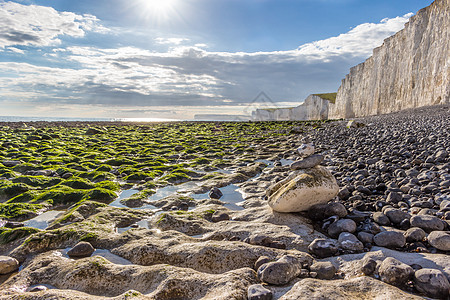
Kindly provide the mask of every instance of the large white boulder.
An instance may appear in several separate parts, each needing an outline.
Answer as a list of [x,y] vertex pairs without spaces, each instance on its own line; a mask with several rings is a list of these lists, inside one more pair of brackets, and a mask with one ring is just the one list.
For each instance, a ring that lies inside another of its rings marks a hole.
[[272,186],[268,189],[267,194],[269,202],[269,206],[275,211],[282,212],[296,212],[305,211],[314,205],[325,203],[332,199],[338,194],[339,188],[335,178],[326,168],[317,165],[316,167],[309,169],[298,170],[291,173],[288,177]]

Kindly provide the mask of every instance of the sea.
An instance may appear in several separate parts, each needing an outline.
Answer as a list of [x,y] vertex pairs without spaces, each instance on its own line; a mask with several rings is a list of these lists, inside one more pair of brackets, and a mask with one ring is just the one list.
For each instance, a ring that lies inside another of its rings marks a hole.
[[0,116],[0,122],[36,122],[40,121],[53,122],[72,122],[76,121],[81,122],[163,122],[184,121],[182,120],[169,119],[161,118],[79,118],[57,117],[35,117],[13,116]]

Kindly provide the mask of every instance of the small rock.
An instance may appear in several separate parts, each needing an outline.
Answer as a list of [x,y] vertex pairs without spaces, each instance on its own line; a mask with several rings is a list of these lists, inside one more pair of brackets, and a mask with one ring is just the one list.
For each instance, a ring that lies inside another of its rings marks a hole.
[[297,151],[301,157],[307,157],[315,153],[315,148],[314,144],[309,143],[307,144],[302,144],[297,150]]
[[430,245],[440,250],[445,251],[450,251],[450,232],[446,231],[433,231],[428,235],[427,239]]
[[328,234],[333,238],[338,237],[340,233],[344,232],[348,232],[352,233],[356,231],[356,224],[353,220],[347,219],[340,219],[329,226],[328,230]]
[[417,216],[413,216],[410,220],[411,226],[421,228],[427,232],[436,231],[442,231],[444,228],[444,223],[438,218],[434,216],[428,215],[415,215]]
[[215,187],[211,189],[209,193],[209,197],[212,199],[220,199],[223,195],[223,194],[220,190],[219,188]]
[[260,284],[254,284],[250,286],[249,286],[247,291],[248,299],[249,300],[271,300],[273,296],[273,293],[262,285]]
[[69,179],[69,178],[73,177],[73,173],[69,172],[64,173],[61,177],[61,178],[65,179]]
[[67,252],[67,255],[70,257],[88,257],[92,255],[92,254],[95,250],[93,246],[88,242],[80,242],[77,244]]
[[393,231],[386,231],[378,233],[374,237],[374,241],[377,246],[391,248],[400,248],[404,246],[406,242],[406,238],[405,237],[401,232]]
[[317,278],[322,279],[326,279],[328,280],[333,278],[336,272],[336,268],[335,267],[332,263],[327,261],[328,262],[317,262],[311,265],[310,267],[310,271],[312,272],[316,272],[317,274]]
[[384,210],[384,214],[388,217],[391,222],[395,224],[399,224],[401,222],[406,219],[410,219],[411,218],[410,214],[407,213],[399,209],[392,208],[388,208]]
[[381,280],[386,283],[399,286],[404,284],[414,275],[414,270],[408,265],[403,263],[396,259],[392,257],[388,257],[382,262],[378,270]]
[[425,238],[426,234],[424,230],[420,228],[416,227],[411,227],[413,228],[409,228],[404,234],[405,237],[407,242],[416,242],[421,241]]
[[372,233],[364,232],[359,232],[357,236],[360,241],[364,244],[371,243],[373,243],[373,239],[374,235]]
[[391,203],[397,203],[402,200],[402,196],[399,193],[395,192],[389,192],[388,196],[387,197],[386,202]]
[[368,258],[364,258],[362,261],[361,270],[364,274],[368,276],[373,274],[375,272],[377,264],[375,260]]
[[11,273],[19,269],[19,264],[17,260],[15,258],[7,256],[0,256],[0,274],[6,274]]
[[300,274],[302,268],[301,264],[297,258],[291,255],[285,255],[275,262],[271,262],[261,265],[258,270],[258,276],[260,280],[266,283],[276,285],[283,285],[289,282]]
[[390,220],[384,213],[380,212],[375,212],[373,215],[373,220],[380,225],[385,226],[390,224]]
[[230,219],[230,217],[227,213],[218,211],[215,211],[212,216],[211,218],[212,222],[215,222],[226,221]]
[[329,240],[317,238],[308,246],[308,250],[313,254],[320,258],[323,258],[333,256],[339,250],[334,241],[330,240]]
[[332,203],[328,203],[325,207],[325,215],[326,217],[333,216],[337,216],[341,218],[345,217],[348,213],[345,207],[342,203],[336,202],[330,202]]
[[254,269],[257,270],[258,270],[261,265],[268,263],[271,261],[269,257],[265,256],[261,256],[261,258],[260,256],[256,262],[255,261]]
[[354,251],[362,251],[364,247],[363,243],[354,235],[350,233],[346,232],[342,232],[339,236],[338,241],[341,249],[345,250]]
[[358,128],[366,126],[365,124],[354,120],[350,120],[347,124],[346,127],[350,129],[351,128]]
[[428,297],[446,299],[449,297],[450,285],[448,280],[444,274],[440,271],[435,269],[422,268],[424,269],[417,270],[414,275],[414,284],[417,290],[423,293]]
[[290,166],[291,170],[295,170],[312,168],[318,165],[324,160],[324,156],[320,155],[321,154],[317,154],[305,158],[301,160],[293,162]]

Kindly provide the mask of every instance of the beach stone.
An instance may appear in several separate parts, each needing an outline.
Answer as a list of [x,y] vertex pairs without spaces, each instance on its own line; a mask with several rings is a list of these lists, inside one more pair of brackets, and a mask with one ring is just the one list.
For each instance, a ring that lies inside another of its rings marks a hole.
[[211,189],[209,193],[209,197],[212,199],[220,199],[223,195],[223,194],[219,188],[215,187]]
[[273,297],[273,293],[262,285],[260,284],[254,284],[250,286],[249,285],[247,292],[247,299],[250,300],[271,300]]
[[310,143],[305,143],[307,144],[302,144],[297,150],[297,151],[301,157],[307,157],[315,153],[315,148],[314,144]]
[[363,232],[359,232],[357,236],[360,241],[365,244],[369,243],[373,243],[373,239],[374,235],[372,233],[361,231]]
[[371,275],[375,272],[377,264],[377,262],[369,257],[365,257],[361,262],[361,271],[366,275]]
[[2,163],[5,167],[13,167],[18,165],[22,163],[21,161],[11,160],[3,160]]
[[384,210],[384,213],[389,219],[392,223],[397,224],[401,223],[403,220],[412,218],[411,217],[411,215],[399,209],[392,208],[388,208]]
[[314,167],[316,168],[295,171],[283,180],[270,187],[266,194],[268,197],[269,205],[274,211],[283,212],[295,212],[306,211],[314,205],[319,204],[326,203],[337,195],[339,189],[336,180],[329,170],[320,166]]
[[373,220],[380,225],[385,226],[383,225],[388,225],[390,224],[390,220],[384,213],[380,212],[375,212],[373,215]]
[[413,216],[410,220],[411,226],[416,227],[422,228],[423,230],[428,232],[435,231],[442,231],[444,228],[444,223],[438,218],[434,216],[428,215],[415,215],[417,216]]
[[405,237],[407,242],[415,242],[422,241],[426,236],[426,234],[424,230],[418,227],[411,227],[413,228],[409,228],[404,234]]
[[15,258],[7,256],[0,256],[0,275],[12,273],[18,269],[19,269],[19,263]]
[[67,252],[67,255],[70,257],[88,257],[92,255],[92,254],[95,250],[93,246],[88,242],[79,242],[72,248]]
[[340,233],[344,232],[348,232],[352,233],[356,231],[357,226],[355,222],[353,220],[349,219],[341,219],[331,224],[328,229],[328,234],[332,237],[338,237]]
[[226,221],[230,219],[230,217],[227,213],[218,211],[215,211],[211,217],[212,222],[215,222]]
[[408,265],[403,263],[396,259],[392,257],[387,257],[389,258],[384,259],[380,266],[378,271],[380,276],[381,280],[386,283],[399,286],[399,285],[403,285],[413,276],[414,272],[413,268]]
[[332,202],[325,205],[325,216],[328,217],[333,216],[337,216],[341,218],[345,217],[348,213],[347,210],[343,204],[338,202]]
[[446,231],[433,231],[428,235],[427,239],[430,245],[440,250],[445,251],[450,251],[450,232]]
[[264,282],[269,284],[278,285],[282,285],[286,284],[299,275],[301,271],[302,267],[301,263],[297,258],[291,255],[285,255],[275,262],[271,262],[261,265],[257,271],[259,279]]
[[333,278],[336,272],[336,268],[335,267],[332,263],[327,261],[328,262],[316,262],[310,266],[310,271],[312,272],[316,272],[317,274],[317,278],[320,279],[326,279],[328,280]]
[[308,250],[313,254],[320,258],[323,258],[332,256],[337,253],[338,249],[337,245],[334,241],[325,239],[317,238],[308,246]]
[[391,203],[397,203],[402,200],[402,197],[399,193],[395,192],[389,192],[389,193],[386,199],[386,202]]
[[255,263],[254,268],[256,270],[258,270],[261,265],[271,262],[271,259],[269,257],[265,256],[260,256],[262,257],[259,257]]
[[312,168],[318,165],[324,160],[324,156],[323,156],[319,154],[316,154],[305,158],[304,159],[293,162],[290,166],[291,169],[294,170],[305,169]]
[[435,269],[424,268],[419,270],[415,271],[414,278],[414,285],[416,289],[424,294],[428,297],[443,299],[449,298],[450,284],[446,276],[440,271]]
[[344,250],[357,251],[362,251],[364,247],[363,243],[354,235],[348,232],[341,232],[339,236],[338,240],[340,248]]
[[406,242],[406,238],[405,237],[401,232],[393,231],[386,231],[378,233],[374,237],[374,242],[377,246],[391,248],[400,248],[404,246]]

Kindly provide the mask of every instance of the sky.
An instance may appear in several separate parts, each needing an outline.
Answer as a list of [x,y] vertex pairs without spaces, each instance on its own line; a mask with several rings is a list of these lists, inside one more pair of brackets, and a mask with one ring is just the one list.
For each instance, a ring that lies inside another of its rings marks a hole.
[[[420,9],[431,4],[432,0],[159,0],[36,0],[9,1],[0,0],[0,116],[111,118],[160,118],[186,120],[193,118],[195,114],[248,114],[258,106],[291,107],[299,105],[309,94],[336,92],[349,69],[371,56],[373,48],[380,46],[384,39],[401,30],[410,17]],[[264,100],[258,97],[262,91],[268,96]]]

